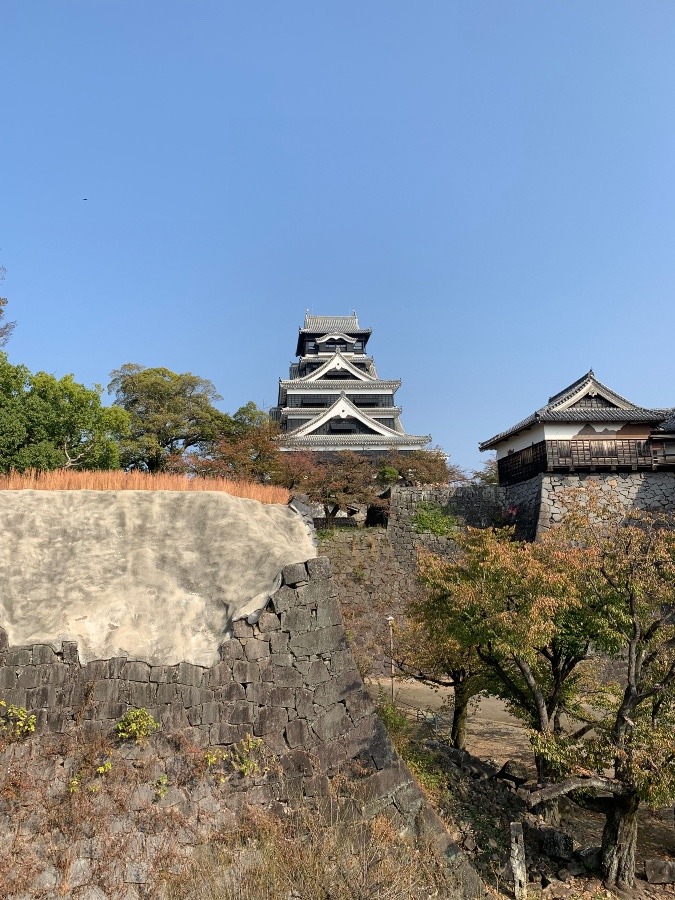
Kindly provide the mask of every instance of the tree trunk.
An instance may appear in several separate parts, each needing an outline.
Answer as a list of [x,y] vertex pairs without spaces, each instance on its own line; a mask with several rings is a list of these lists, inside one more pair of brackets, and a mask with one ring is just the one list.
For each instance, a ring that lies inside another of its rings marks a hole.
[[469,701],[473,695],[466,681],[461,681],[454,685],[454,704],[453,719],[451,731],[451,746],[456,749],[461,750],[465,749],[466,737],[466,731]]
[[605,887],[612,888],[629,889],[633,887],[635,875],[635,863],[637,832],[637,814],[640,801],[636,794],[632,793],[625,796],[615,796],[606,814],[606,821],[602,838],[601,863]]

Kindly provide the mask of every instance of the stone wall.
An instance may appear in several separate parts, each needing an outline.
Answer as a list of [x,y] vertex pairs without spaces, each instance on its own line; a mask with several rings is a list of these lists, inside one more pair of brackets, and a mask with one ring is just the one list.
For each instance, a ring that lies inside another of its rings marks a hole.
[[[281,585],[261,614],[233,622],[233,637],[220,645],[220,662],[210,668],[183,663],[169,667],[121,657],[80,664],[77,644],[14,646],[0,645],[0,695],[7,703],[26,707],[37,719],[36,735],[27,742],[12,744],[0,757],[0,770],[13,771],[18,764],[30,783],[14,801],[0,800],[0,844],[10,851],[20,823],[42,840],[41,816],[51,815],[47,799],[44,810],[26,807],[32,786],[45,781],[45,795],[62,803],[83,776],[82,764],[71,759],[74,745],[109,746],[114,739],[114,726],[130,707],[145,707],[162,726],[153,741],[156,753],[151,775],[117,814],[115,834],[136,834],[139,814],[157,816],[165,806],[181,817],[185,845],[207,840],[213,828],[231,827],[247,805],[278,812],[293,802],[331,809],[341,791],[332,782],[350,777],[350,815],[363,819],[382,813],[400,829],[436,842],[461,885],[457,897],[473,897],[481,890],[476,876],[431,810],[395,752],[367,694],[347,642],[328,559],[321,557],[284,568]],[[250,736],[261,739],[266,754],[275,761],[273,771],[253,778],[226,779],[224,785],[178,777],[187,748],[194,759],[201,759],[208,748],[233,749]],[[141,883],[138,871],[148,871],[164,844],[140,839],[124,851],[132,873],[128,882]],[[86,875],[83,884],[97,885],[84,836],[82,845],[71,848]],[[48,885],[68,898],[74,885],[57,872],[49,874]],[[52,741],[47,765],[37,748]],[[378,536],[373,547],[388,555]]]
[[333,532],[321,541],[321,551],[329,557],[348,639],[358,667],[363,675],[382,675],[390,672],[389,631],[387,617],[392,616],[398,621],[402,619],[407,601],[419,588],[415,573],[409,565],[405,566],[390,539],[390,533],[385,528],[360,528]]
[[586,484],[592,484],[607,498],[617,501],[628,509],[636,508],[670,516],[675,515],[675,472],[631,472],[629,473],[544,475],[532,480],[540,482],[540,505],[537,526],[537,533],[541,533],[562,519],[565,511],[564,494],[569,490],[582,488]]

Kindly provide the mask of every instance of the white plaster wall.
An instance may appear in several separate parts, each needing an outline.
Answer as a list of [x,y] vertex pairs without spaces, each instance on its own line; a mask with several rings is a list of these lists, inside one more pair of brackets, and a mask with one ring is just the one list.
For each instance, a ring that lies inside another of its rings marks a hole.
[[215,665],[229,619],[245,607],[247,612],[265,605],[282,567],[317,556],[311,534],[301,517],[286,506],[266,505],[216,492],[110,491],[0,491],[0,622],[13,645],[77,640],[83,661],[125,655],[155,664],[174,664],[183,660],[205,666]]

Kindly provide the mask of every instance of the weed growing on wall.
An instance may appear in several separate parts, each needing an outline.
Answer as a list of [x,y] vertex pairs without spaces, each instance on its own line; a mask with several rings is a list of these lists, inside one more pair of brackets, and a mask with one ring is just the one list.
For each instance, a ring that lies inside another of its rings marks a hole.
[[122,741],[133,740],[137,743],[142,743],[156,731],[160,728],[160,725],[145,708],[140,708],[129,710],[115,727],[117,735]]
[[13,704],[8,705],[4,699],[0,699],[0,739],[8,743],[20,740],[26,737],[35,731],[36,723],[36,719],[35,715],[29,715],[27,710],[23,707],[18,707]]
[[450,537],[455,534],[459,526],[458,520],[437,503],[427,502],[418,505],[411,521],[417,533],[429,533],[440,536]]

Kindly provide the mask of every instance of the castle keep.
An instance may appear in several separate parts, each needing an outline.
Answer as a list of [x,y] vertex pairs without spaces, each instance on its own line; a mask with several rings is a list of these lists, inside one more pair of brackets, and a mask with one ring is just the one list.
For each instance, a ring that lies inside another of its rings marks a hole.
[[350,316],[305,316],[304,325],[299,331],[296,353],[299,361],[290,365],[289,379],[279,379],[278,406],[271,411],[272,418],[280,424],[283,436],[280,446],[284,450],[338,451],[343,450],[381,452],[393,449],[404,451],[418,450],[427,445],[432,437],[406,434],[400,420],[401,408],[395,403],[395,393],[401,385],[401,380],[383,380],[378,377],[373,358],[366,353],[366,346],[373,330],[360,327],[357,317],[355,313]]

